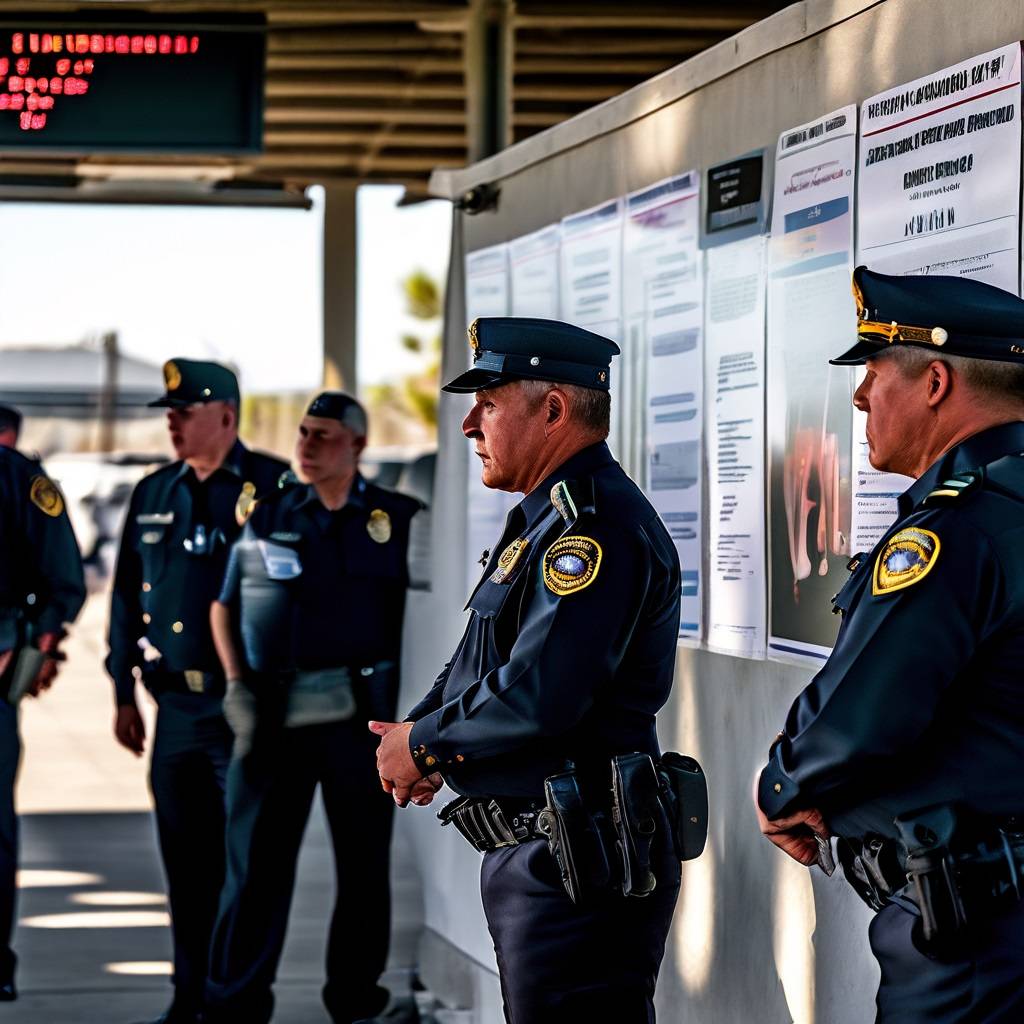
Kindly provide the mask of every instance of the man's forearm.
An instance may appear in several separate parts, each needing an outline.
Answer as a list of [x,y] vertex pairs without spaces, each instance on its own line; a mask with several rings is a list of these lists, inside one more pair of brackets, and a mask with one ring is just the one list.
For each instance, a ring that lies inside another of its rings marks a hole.
[[227,679],[242,679],[245,673],[244,661],[236,645],[231,620],[231,611],[228,606],[218,601],[214,601],[211,606],[210,617],[212,636],[217,654]]

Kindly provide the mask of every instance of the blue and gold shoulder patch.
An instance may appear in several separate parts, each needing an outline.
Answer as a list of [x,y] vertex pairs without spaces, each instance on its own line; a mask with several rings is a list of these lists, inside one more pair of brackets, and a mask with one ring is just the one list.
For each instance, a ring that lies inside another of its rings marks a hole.
[[872,584],[872,593],[876,596],[909,587],[924,578],[935,564],[940,551],[940,538],[931,531],[915,527],[909,527],[899,531],[887,540],[875,563]]
[[543,561],[543,578],[548,589],[558,596],[567,596],[588,587],[598,575],[603,550],[595,540],[584,536],[570,535],[559,538],[546,551]]

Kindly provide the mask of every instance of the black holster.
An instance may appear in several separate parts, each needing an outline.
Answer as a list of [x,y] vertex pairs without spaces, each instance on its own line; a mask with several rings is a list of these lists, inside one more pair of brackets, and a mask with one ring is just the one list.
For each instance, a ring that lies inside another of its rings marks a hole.
[[652,758],[647,753],[634,753],[612,757],[611,767],[612,820],[621,871],[619,882],[625,896],[646,896],[655,889],[656,879],[651,869],[651,849],[659,821],[665,822],[665,815],[659,799],[659,782]]
[[674,752],[666,752],[661,756],[657,769],[660,785],[661,799],[671,826],[675,849],[680,861],[688,861],[700,856],[705,847],[708,831],[709,809],[707,782],[706,777],[699,763],[694,758]]
[[571,769],[549,777],[545,781],[545,807],[538,815],[538,829],[545,838],[558,867],[566,892],[574,903],[581,902],[587,895],[608,890],[611,878],[608,843],[603,834],[608,826],[606,816],[600,812],[590,813],[584,804],[575,771]]

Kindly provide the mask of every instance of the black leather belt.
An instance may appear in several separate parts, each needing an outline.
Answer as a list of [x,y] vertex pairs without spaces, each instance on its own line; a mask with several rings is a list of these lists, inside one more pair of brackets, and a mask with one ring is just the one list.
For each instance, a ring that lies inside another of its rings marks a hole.
[[443,826],[451,824],[480,852],[487,852],[547,837],[537,827],[538,811],[542,809],[542,804],[523,801],[519,802],[489,798],[460,797],[445,805],[437,815]]
[[144,675],[145,686],[156,696],[166,693],[171,693],[220,697],[224,695],[226,687],[224,676],[221,672],[213,672],[196,669],[190,669],[181,671],[160,670]]

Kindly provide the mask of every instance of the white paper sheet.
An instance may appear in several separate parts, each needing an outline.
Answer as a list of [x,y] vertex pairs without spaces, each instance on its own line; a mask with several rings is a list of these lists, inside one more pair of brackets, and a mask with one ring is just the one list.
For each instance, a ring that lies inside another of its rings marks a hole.
[[702,539],[703,383],[703,282],[701,254],[698,245],[699,221],[699,174],[693,172],[661,182],[627,197],[624,242],[624,272],[627,285],[626,306],[633,326],[643,326],[639,333],[647,355],[647,432],[648,468],[645,487],[675,543],[682,567],[680,639],[698,645],[702,634]]
[[561,222],[561,314],[567,322],[581,326],[621,321],[622,263],[622,218],[623,200],[619,198],[566,217]]
[[850,106],[782,134],[778,142],[769,262],[767,368],[767,427],[770,458],[769,487],[769,657],[780,660],[824,660],[834,642],[839,620],[831,614],[831,598],[847,577],[850,522],[851,374],[847,368],[830,367],[827,360],[852,344],[856,313],[850,290],[853,250],[853,192],[856,151],[856,107]]
[[556,319],[560,318],[559,262],[560,256],[560,226],[556,224],[509,242],[511,270],[511,315]]
[[[475,444],[467,441],[469,465],[467,486],[466,573],[467,593],[475,586],[482,572],[480,561],[482,552],[498,543],[508,510],[522,497],[485,487],[480,478],[481,464],[474,452]],[[467,254],[465,262],[465,283],[467,322],[471,322],[478,317],[510,315],[508,245],[503,243]],[[470,350],[467,342],[467,368],[470,362]]]
[[764,658],[767,626],[764,444],[766,241],[761,235],[708,250],[705,315],[705,360],[706,366],[709,545],[707,648],[735,656]]
[[[1019,285],[1020,118],[1021,46],[1016,42],[870,98],[861,108],[858,192],[858,261],[877,271],[892,274],[937,274],[967,276],[1017,293]],[[866,416],[855,413],[853,436],[854,483],[852,525],[852,550],[870,552],[897,516],[896,498],[914,482],[908,477],[877,471],[870,466],[865,430]]]

